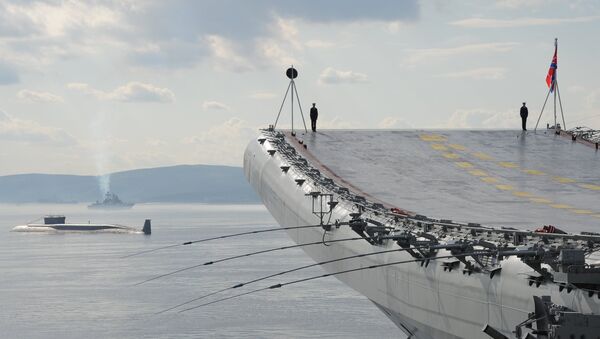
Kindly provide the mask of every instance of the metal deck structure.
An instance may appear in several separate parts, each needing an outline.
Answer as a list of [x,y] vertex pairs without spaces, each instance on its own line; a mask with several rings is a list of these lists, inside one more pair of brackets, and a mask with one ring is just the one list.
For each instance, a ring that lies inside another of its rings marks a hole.
[[600,232],[600,155],[596,149],[557,134],[552,130],[523,133],[519,131],[477,131],[447,130],[425,131],[326,130],[296,136],[307,146],[303,153],[318,160],[319,165],[342,180],[350,183],[364,193],[394,206],[433,218],[441,218],[500,227],[515,227],[521,229],[533,229],[546,225],[552,225],[569,232]]
[[[277,131],[272,126],[248,144],[244,157],[244,173],[278,223],[284,227],[319,224],[323,227],[287,232],[317,262],[343,262],[323,268],[370,299],[407,334],[418,339],[448,338],[482,338],[482,332],[495,339],[508,337],[550,339],[596,335],[600,317],[600,235],[597,231],[600,215],[597,205],[600,188],[597,171],[598,157],[596,145],[566,132],[550,130],[536,134],[511,131],[329,131],[301,134]],[[399,249],[399,253],[369,257],[363,255],[384,249]],[[344,243],[348,238],[357,235],[364,241]],[[343,259],[355,256],[362,258],[350,261]],[[343,242],[328,245],[333,240]],[[316,243],[322,246],[303,246]]]

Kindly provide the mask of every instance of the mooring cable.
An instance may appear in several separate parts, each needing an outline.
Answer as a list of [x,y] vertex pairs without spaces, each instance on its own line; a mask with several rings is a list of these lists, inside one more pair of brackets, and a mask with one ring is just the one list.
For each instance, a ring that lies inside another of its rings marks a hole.
[[429,246],[420,246],[422,247],[400,248],[396,248],[396,249],[372,252],[355,255],[334,259],[319,262],[302,266],[287,270],[261,277],[244,282],[203,295],[171,307],[156,313],[157,315],[191,303],[211,296],[220,293],[233,289],[239,288],[254,283],[278,276],[321,265],[357,258],[380,254],[405,251],[418,249],[429,248]]
[[365,267],[351,269],[304,278],[282,283],[275,284],[273,285],[224,298],[219,299],[182,310],[177,313],[181,313],[202,307],[217,303],[255,293],[271,289],[277,289],[286,286],[299,283],[323,278],[348,273],[371,269],[408,263],[425,261],[429,260],[431,261],[441,259],[455,258],[482,254],[495,253],[492,251],[477,251],[473,252],[453,255],[441,256],[408,260],[398,261],[380,264],[372,265]]
[[238,233],[219,236],[207,238],[175,244],[165,246],[138,252],[121,257],[122,259],[140,255],[174,247],[189,245],[203,242],[234,237],[247,235],[277,231],[284,230],[302,229],[306,228],[323,227],[323,225],[302,225],[300,226],[280,227],[272,228],[261,230],[250,231]]
[[[250,256],[282,250],[302,247],[306,246],[322,244],[322,241],[313,242],[291,245],[285,246],[256,251],[224,258],[190,266],[186,267],[151,278],[135,284],[133,285],[135,286],[139,285],[168,276],[176,274],[185,271],[193,269],[198,267],[210,265],[222,262]],[[362,240],[377,239],[380,237],[355,237],[351,238],[346,238],[330,240],[329,239],[328,243],[334,243],[347,241]]]

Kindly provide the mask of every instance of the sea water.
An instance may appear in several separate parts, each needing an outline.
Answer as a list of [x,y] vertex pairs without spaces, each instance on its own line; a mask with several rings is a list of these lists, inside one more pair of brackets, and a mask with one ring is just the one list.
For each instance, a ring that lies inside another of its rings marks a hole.
[[[296,267],[313,263],[299,248],[264,254],[197,268],[135,286],[135,284],[158,275],[211,260],[254,251],[293,244],[283,231],[271,232],[172,248],[127,258],[122,257],[136,252],[197,239],[247,231],[276,227],[276,223],[262,205],[140,204],[130,210],[116,211],[88,210],[85,205],[26,204],[22,205],[0,205],[0,338],[322,338],[398,338],[404,335],[367,299],[332,277],[266,291],[181,313],[175,310],[161,314],[157,312],[201,295],[259,277]],[[10,232],[14,226],[35,220],[45,214],[65,214],[68,222],[111,223],[142,227],[145,219],[152,219],[152,235],[107,233]],[[207,301],[274,284],[325,273],[317,267],[271,279],[215,296]]]

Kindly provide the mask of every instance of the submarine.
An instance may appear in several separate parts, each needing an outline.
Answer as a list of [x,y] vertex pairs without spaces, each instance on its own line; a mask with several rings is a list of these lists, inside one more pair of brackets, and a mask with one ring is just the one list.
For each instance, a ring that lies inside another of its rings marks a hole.
[[43,223],[27,223],[29,224],[15,226],[11,231],[18,232],[46,232],[50,231],[71,232],[104,232],[127,233],[142,233],[146,235],[151,235],[151,219],[146,219],[142,228],[141,229],[117,224],[95,223],[67,223],[65,215],[48,215],[43,218]]

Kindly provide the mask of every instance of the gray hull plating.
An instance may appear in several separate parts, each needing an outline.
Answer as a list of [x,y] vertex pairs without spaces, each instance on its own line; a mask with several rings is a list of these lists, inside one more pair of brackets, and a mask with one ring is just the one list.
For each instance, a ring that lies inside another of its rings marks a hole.
[[[600,313],[600,304],[597,299],[580,290],[560,291],[555,284],[528,285],[527,275],[533,270],[517,258],[508,258],[503,261],[501,273],[495,276],[479,273],[468,275],[458,270],[446,271],[444,261],[432,261],[426,268],[416,263],[365,270],[335,276],[339,279],[371,300],[402,329],[411,333],[413,338],[425,339],[438,338],[483,338],[482,328],[489,324],[510,338],[516,325],[522,322],[534,308],[532,296],[551,296],[553,301],[581,312]],[[281,226],[290,226],[318,224],[320,219],[312,212],[311,200],[305,194],[322,189],[317,183],[307,180],[300,185],[297,180],[307,179],[302,169],[292,167],[285,171],[281,168],[288,166],[288,161],[276,152],[268,152],[276,148],[262,135],[259,142],[254,140],[248,145],[244,157],[245,175],[268,209]],[[304,251],[316,261],[323,261],[352,255],[379,251],[397,246],[391,242],[376,247],[364,240],[327,245],[305,246]],[[324,265],[326,271],[333,272],[394,261],[413,259],[406,252],[394,252]],[[290,237],[297,243],[319,241],[323,236],[323,230],[304,229],[288,231]],[[351,202],[341,201],[332,214],[332,220],[348,220],[350,213],[357,212]],[[356,236],[354,232],[344,226],[326,234],[326,239],[338,239]],[[424,213],[429,205],[442,206],[445,201],[432,199],[410,207]],[[317,159],[305,154],[311,163],[323,171],[328,168]],[[295,140],[287,140],[288,144],[295,145],[298,152],[303,152]],[[386,170],[385,166],[375,166],[369,173]],[[398,187],[407,195],[414,189],[408,187]],[[455,167],[455,163],[448,163],[448,171]],[[438,255],[451,254],[442,249]],[[377,196],[376,190],[365,193]],[[348,145],[344,150],[354,152]],[[337,183],[345,178],[334,178]],[[442,186],[432,190],[445,190]],[[413,137],[418,138],[419,134],[413,132]],[[349,163],[347,171],[354,168]]]

